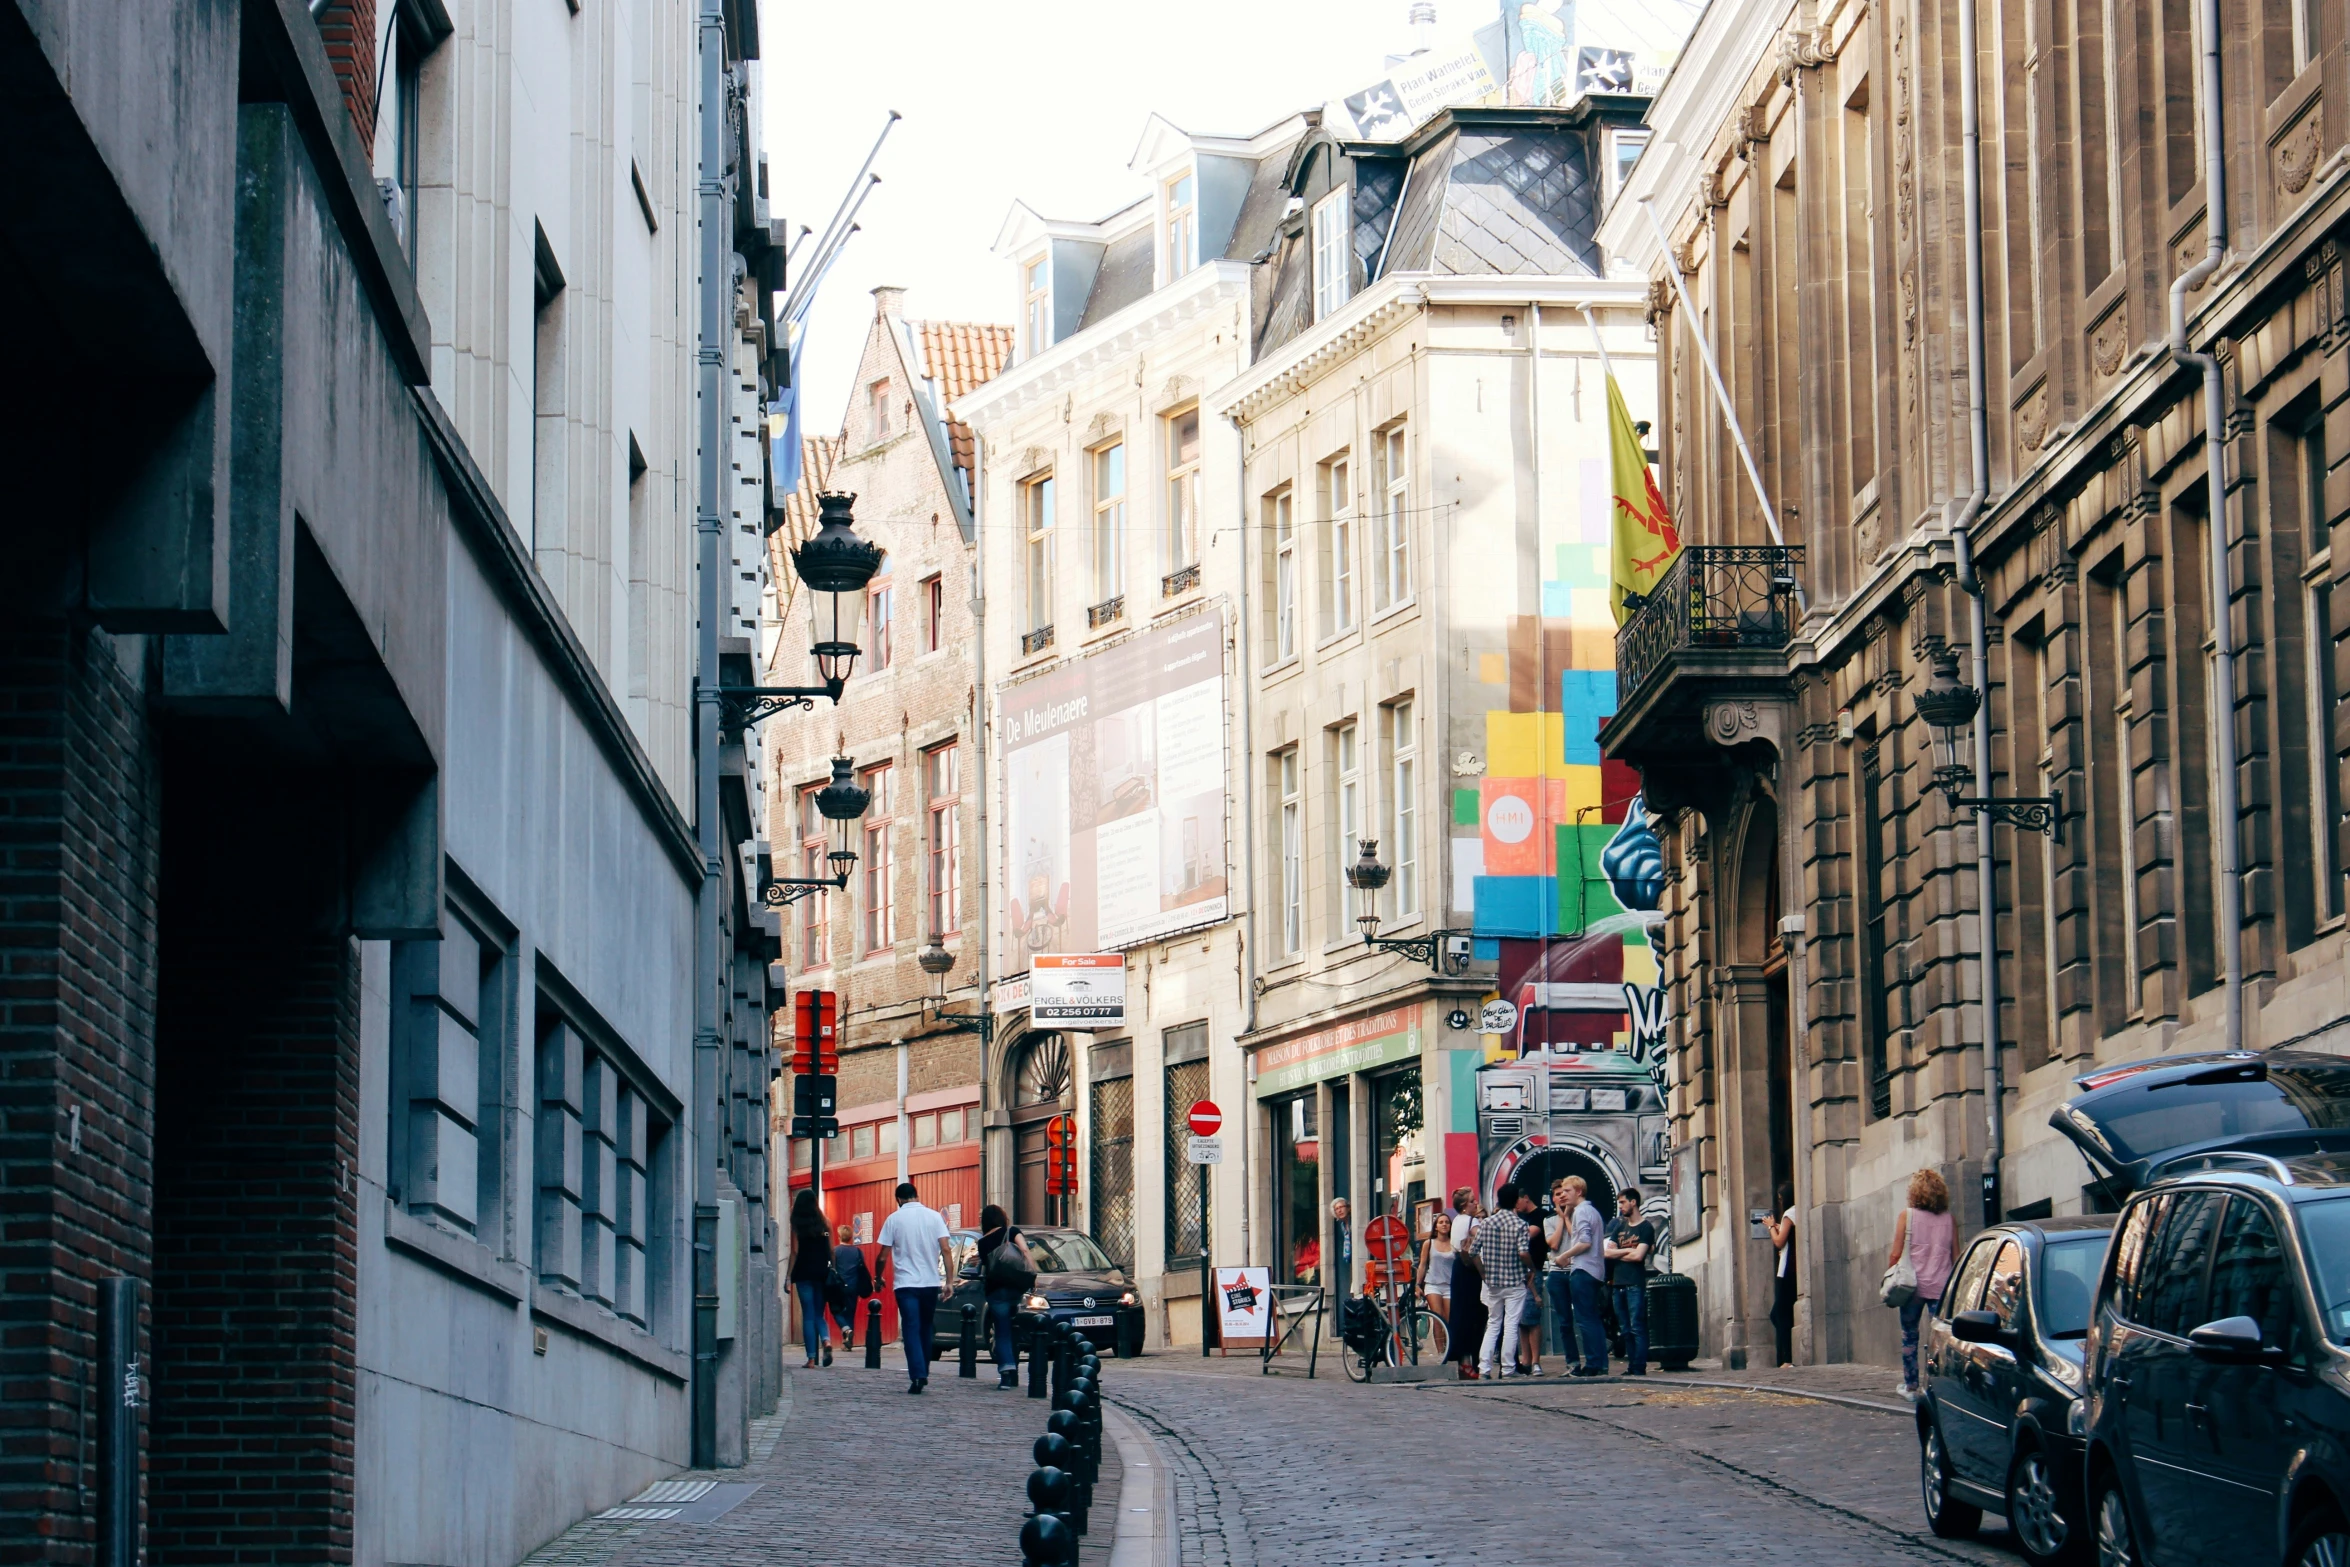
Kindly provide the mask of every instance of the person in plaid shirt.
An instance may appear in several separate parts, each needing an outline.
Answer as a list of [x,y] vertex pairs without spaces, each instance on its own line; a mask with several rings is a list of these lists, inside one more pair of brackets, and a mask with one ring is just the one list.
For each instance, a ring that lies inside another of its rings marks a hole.
[[1475,1223],[1471,1245],[1485,1275],[1481,1297],[1489,1313],[1479,1358],[1482,1376],[1510,1376],[1511,1368],[1499,1361],[1500,1346],[1509,1345],[1513,1352],[1518,1344],[1528,1276],[1527,1255],[1529,1227],[1516,1210],[1519,1192],[1514,1184],[1505,1184],[1497,1191],[1494,1211]]

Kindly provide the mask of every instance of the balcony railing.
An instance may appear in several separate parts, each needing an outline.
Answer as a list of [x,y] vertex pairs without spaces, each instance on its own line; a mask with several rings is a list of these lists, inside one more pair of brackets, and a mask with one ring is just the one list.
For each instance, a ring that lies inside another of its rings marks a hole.
[[1778,649],[1789,643],[1798,615],[1796,582],[1803,560],[1802,546],[1693,546],[1685,547],[1660,583],[1618,632],[1616,654],[1619,702],[1628,701],[1670,656],[1688,650]]
[[1054,627],[1049,623],[1021,635],[1021,646],[1023,655],[1031,655],[1041,652],[1052,645],[1054,641]]
[[1162,581],[1163,598],[1172,598],[1199,586],[1201,579],[1201,567],[1195,563],[1163,576]]
[[1088,608],[1088,628],[1096,629],[1114,622],[1124,617],[1125,600],[1123,595],[1118,595]]

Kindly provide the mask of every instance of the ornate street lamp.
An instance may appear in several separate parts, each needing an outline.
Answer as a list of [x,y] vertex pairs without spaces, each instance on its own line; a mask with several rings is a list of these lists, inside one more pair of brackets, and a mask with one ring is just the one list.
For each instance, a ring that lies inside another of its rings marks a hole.
[[1943,794],[1953,809],[1983,811],[1990,817],[2026,829],[2048,833],[2054,841],[2061,842],[2062,796],[2018,797],[1971,797],[1962,793],[1975,774],[1970,758],[1972,723],[1982,703],[1982,693],[1958,679],[1956,653],[1944,652],[1935,658],[1928,687],[1913,700],[1917,715],[1935,732],[1932,786]]
[[[934,931],[929,940],[916,954],[917,964],[931,980],[930,1006],[943,1007],[946,997],[946,977],[955,965],[954,955],[946,949],[939,934]],[[971,1033],[979,1036],[984,1046],[992,1040],[993,1016],[985,1011],[985,997],[980,998],[981,1011],[976,1015],[953,1014],[937,1011],[931,1014],[929,1022],[934,1031],[950,1033]]]
[[1419,937],[1379,938],[1376,933],[1381,922],[1375,911],[1376,894],[1387,886],[1393,871],[1377,858],[1377,839],[1359,839],[1359,857],[1345,869],[1348,885],[1362,895],[1362,911],[1355,919],[1367,946],[1373,950],[1398,952],[1425,964],[1442,977],[1457,977],[1466,972],[1473,955],[1472,931],[1442,928]]
[[853,495],[828,491],[819,497],[821,527],[813,537],[792,551],[794,571],[809,591],[831,595],[831,634],[812,648],[821,686],[731,686],[720,689],[722,727],[732,733],[789,708],[811,708],[817,696],[839,703],[860,649],[841,632],[841,596],[862,592],[880,567],[884,552],[878,545],[857,536],[853,530]]
[[870,804],[870,791],[856,781],[852,759],[837,755],[832,761],[832,780],[816,792],[815,800],[820,815],[839,824],[840,843],[826,858],[836,874],[818,878],[773,878],[762,885],[760,893],[762,904],[780,909],[822,891],[845,889],[858,856],[848,846],[848,823],[864,816]]

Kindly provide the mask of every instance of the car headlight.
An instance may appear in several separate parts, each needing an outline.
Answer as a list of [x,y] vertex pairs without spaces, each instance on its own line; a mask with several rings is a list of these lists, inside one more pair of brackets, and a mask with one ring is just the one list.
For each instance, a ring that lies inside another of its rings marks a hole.
[[1138,1304],[1138,1297],[1134,1291],[1128,1290],[1122,1294],[1119,1300],[1120,1306],[1131,1307]]
[[1025,1298],[1023,1305],[1026,1310],[1033,1312],[1044,1312],[1050,1310],[1050,1303],[1047,1298],[1039,1294],[1031,1294]]
[[2083,1368],[2061,1353],[2050,1353],[2045,1358],[2045,1363],[2049,1371],[2075,1393],[2080,1393],[2084,1384]]

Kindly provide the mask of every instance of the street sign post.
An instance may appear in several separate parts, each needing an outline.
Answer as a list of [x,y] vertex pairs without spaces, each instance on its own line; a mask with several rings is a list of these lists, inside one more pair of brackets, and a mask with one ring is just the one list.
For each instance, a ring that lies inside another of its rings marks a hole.
[[1220,1165],[1222,1161],[1221,1139],[1217,1137],[1193,1135],[1187,1141],[1187,1160],[1191,1163],[1201,1165]]
[[1221,1322],[1213,1315],[1215,1298],[1210,1239],[1210,1191],[1212,1182],[1207,1169],[1221,1163],[1221,1143],[1217,1134],[1222,1124],[1222,1111],[1212,1100],[1203,1099],[1193,1102],[1186,1117],[1191,1134],[1187,1150],[1188,1161],[1201,1167],[1199,1178],[1200,1205],[1201,1337],[1203,1359],[1210,1353],[1210,1322]]
[[1195,1136],[1204,1138],[1213,1136],[1221,1129],[1222,1117],[1220,1109],[1212,1100],[1199,1100],[1191,1106],[1187,1118],[1189,1129]]

